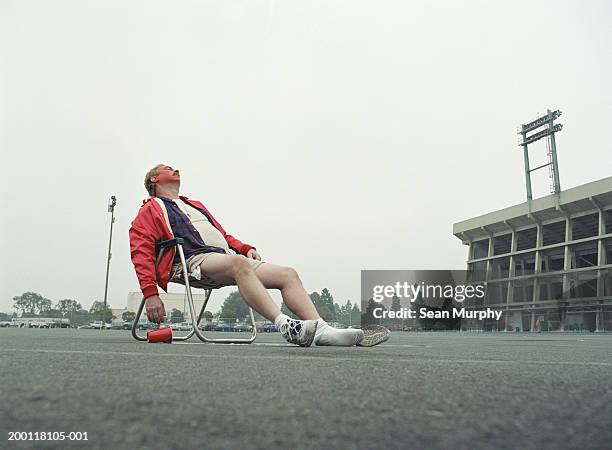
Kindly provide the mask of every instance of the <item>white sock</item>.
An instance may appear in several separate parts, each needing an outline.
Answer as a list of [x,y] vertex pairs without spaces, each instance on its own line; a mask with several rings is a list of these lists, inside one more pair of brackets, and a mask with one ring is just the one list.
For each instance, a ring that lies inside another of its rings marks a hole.
[[287,315],[282,313],[275,318],[274,323],[278,331],[279,330],[280,332],[280,326],[285,323],[292,319]]
[[331,326],[322,319],[318,319],[317,328],[313,344],[320,346],[354,346],[363,339],[363,331],[359,329],[337,329]]

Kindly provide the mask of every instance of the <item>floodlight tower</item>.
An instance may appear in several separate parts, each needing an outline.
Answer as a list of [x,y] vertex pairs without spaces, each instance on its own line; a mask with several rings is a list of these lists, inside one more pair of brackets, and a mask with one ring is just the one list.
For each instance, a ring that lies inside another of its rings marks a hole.
[[[523,138],[518,144],[523,147],[524,155],[525,173],[526,181],[527,199],[532,200],[531,178],[530,173],[534,171],[548,166],[550,169],[550,174],[552,181],[551,191],[555,194],[559,194],[561,190],[556,149],[555,133],[562,130],[563,124],[554,124],[554,120],[562,114],[560,110],[552,111],[549,109],[546,115],[540,117],[531,122],[522,125],[518,133]],[[548,163],[531,169],[529,163],[528,145],[544,137],[548,137]],[[527,137],[527,133],[538,129],[542,127],[545,128]]]
[[111,249],[113,229],[113,225],[115,220],[114,215],[114,209],[116,205],[116,197],[111,195],[108,206],[108,210],[111,214],[110,233],[108,251],[106,273],[105,290],[104,294],[103,319],[103,324],[101,329],[105,326],[106,322],[107,301],[108,285],[110,262],[112,256]]

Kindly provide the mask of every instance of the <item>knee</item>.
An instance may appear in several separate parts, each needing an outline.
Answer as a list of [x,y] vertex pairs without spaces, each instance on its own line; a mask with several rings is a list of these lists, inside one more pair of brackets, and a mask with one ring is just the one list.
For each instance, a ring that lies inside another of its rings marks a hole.
[[231,270],[234,277],[244,273],[250,271],[251,269],[250,265],[249,265],[246,257],[238,255],[234,255],[230,257],[231,259]]
[[283,267],[281,270],[281,278],[283,281],[283,285],[289,284],[300,283],[301,281],[297,272],[294,268],[290,267]]

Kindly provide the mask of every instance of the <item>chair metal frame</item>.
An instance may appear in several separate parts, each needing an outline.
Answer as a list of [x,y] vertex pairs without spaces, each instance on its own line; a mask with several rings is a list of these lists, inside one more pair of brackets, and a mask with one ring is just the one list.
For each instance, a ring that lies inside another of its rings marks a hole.
[[[213,289],[205,288],[205,298],[201,309],[196,320],[196,310],[191,290],[192,286],[198,289],[198,280],[194,278],[190,279],[190,275],[188,271],[183,249],[184,238],[175,238],[169,240],[161,241],[156,244],[156,249],[158,253],[156,260],[156,266],[158,265],[166,249],[175,246],[178,252],[183,270],[183,277],[181,281],[176,280],[172,281],[185,286],[185,294],[187,298],[191,316],[192,328],[187,335],[173,337],[173,341],[187,341],[195,334],[203,343],[235,344],[249,344],[255,341],[257,335],[257,331],[253,311],[249,306],[249,312],[252,328],[252,333],[250,338],[215,338],[217,339],[206,337],[199,327],[204,312]],[[131,332],[133,337],[139,341],[147,341],[147,337],[139,335],[137,331],[138,325],[145,303],[145,298],[143,297],[133,323]]]

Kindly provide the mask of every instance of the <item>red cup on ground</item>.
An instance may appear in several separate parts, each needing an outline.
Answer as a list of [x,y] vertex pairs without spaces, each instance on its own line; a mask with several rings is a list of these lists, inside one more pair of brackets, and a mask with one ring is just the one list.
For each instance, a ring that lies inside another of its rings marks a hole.
[[149,343],[172,343],[172,329],[169,327],[163,327],[165,328],[160,328],[153,330],[147,331],[147,339]]

